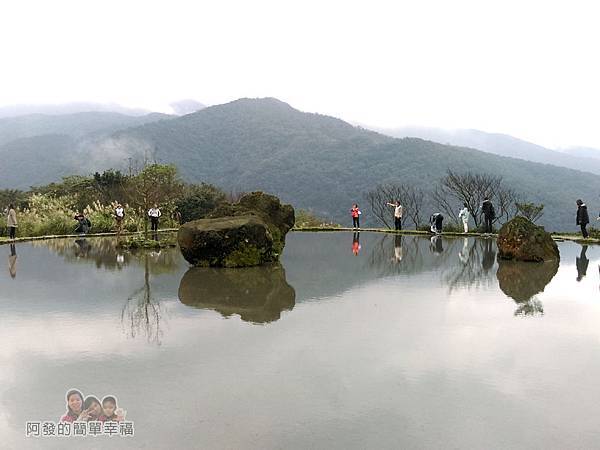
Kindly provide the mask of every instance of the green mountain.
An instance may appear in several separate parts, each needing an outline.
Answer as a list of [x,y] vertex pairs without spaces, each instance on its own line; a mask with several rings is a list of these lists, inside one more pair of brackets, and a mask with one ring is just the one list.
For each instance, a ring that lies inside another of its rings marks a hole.
[[[64,147],[58,144],[58,138],[53,146],[45,146],[44,139],[21,142],[20,147],[0,148],[3,165],[10,161],[14,168],[0,167],[0,187],[19,187],[18,183],[30,185],[58,179],[64,173],[63,160],[71,169],[69,173],[86,173],[107,167],[124,168],[129,157],[149,156],[159,162],[176,164],[185,180],[212,182],[227,191],[264,190],[275,194],[297,207],[312,209],[316,214],[348,224],[350,205],[357,201],[363,209],[363,222],[366,226],[370,221],[364,193],[380,183],[395,182],[409,183],[429,191],[448,168],[460,172],[468,170],[502,175],[507,183],[529,200],[547,205],[541,222],[552,230],[575,230],[575,199],[596,200],[600,187],[600,176],[565,168],[504,157],[467,148],[446,145],[415,138],[394,138],[353,126],[341,120],[323,115],[303,113],[276,99],[241,99],[227,104],[209,107],[181,117],[158,121],[117,131],[108,138],[103,136],[87,139],[88,145],[81,146],[78,138],[64,139]],[[427,215],[437,209],[427,197],[423,209]],[[36,155],[57,159],[53,165]],[[19,175],[28,169],[31,179]],[[591,216],[599,205],[590,204]],[[76,147],[65,150],[74,141]],[[27,163],[19,162],[26,156]]]
[[[186,180],[212,182],[228,190],[246,191],[260,189],[272,192],[298,207],[309,208],[319,215],[347,223],[349,207],[355,201],[362,205],[364,218],[368,224],[367,206],[364,202],[364,193],[379,183],[402,182],[430,189],[448,168],[461,172],[469,170],[502,175],[507,183],[531,201],[546,204],[546,213],[541,222],[554,230],[574,230],[574,203],[577,198],[594,199],[600,190],[600,176],[565,168],[494,155],[472,149],[445,145],[414,138],[396,139],[353,126],[341,120],[323,115],[303,113],[276,99],[241,99],[230,103],[212,107],[175,119],[145,125],[116,133],[112,138],[124,142],[143,143],[153,149],[158,161],[176,163]],[[429,199],[424,199],[425,211],[432,212],[435,207]],[[133,153],[136,149],[134,144],[126,152]]]

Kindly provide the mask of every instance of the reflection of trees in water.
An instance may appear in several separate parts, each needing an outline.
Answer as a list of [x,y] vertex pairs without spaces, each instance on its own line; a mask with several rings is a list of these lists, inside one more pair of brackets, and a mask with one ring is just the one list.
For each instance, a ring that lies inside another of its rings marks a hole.
[[142,286],[135,291],[126,301],[121,313],[121,320],[124,332],[127,326],[127,333],[133,338],[141,334],[145,335],[149,343],[161,344],[162,331],[160,330],[161,312],[159,301],[152,297],[150,279],[150,262],[151,256],[149,252],[143,253],[144,267],[144,282]]
[[417,273],[422,271],[427,266],[422,254],[429,250],[420,248],[430,240],[411,236],[407,238],[400,235],[383,234],[372,246],[367,263],[370,268],[375,270],[378,276],[384,277],[401,273]]
[[[388,235],[383,235],[373,246],[367,263],[381,277],[402,274],[414,274],[429,271],[440,271],[443,283],[448,286],[450,292],[458,287],[477,288],[498,283],[501,290],[518,304],[515,315],[531,315],[544,314],[543,305],[535,296],[542,291],[558,271],[559,262],[531,263],[508,261],[496,262],[496,245],[494,240],[466,238],[451,239],[443,238],[443,251],[439,252],[439,242],[423,238],[411,237],[400,239],[393,239]],[[578,270],[580,274],[585,274],[585,250],[578,258]],[[400,243],[402,247],[400,262],[396,256],[399,252],[397,248]]]
[[93,262],[98,269],[103,268],[110,270],[120,270],[134,262],[140,265],[145,264],[145,254],[151,254],[149,269],[151,274],[167,273],[175,270],[179,263],[179,252],[175,249],[169,248],[158,251],[138,250],[124,251],[116,249],[117,239],[110,237],[83,238],[73,239],[59,239],[43,241],[33,241],[32,245],[36,247],[43,247],[47,248],[63,257],[66,261],[74,263],[86,263]]
[[[479,288],[484,285],[488,286],[495,282],[494,278],[495,272],[493,270],[496,258],[496,249],[495,244],[492,239],[472,239],[464,238],[456,240],[457,245],[453,249],[457,258],[458,264],[449,265],[444,271],[443,279],[448,286],[450,292],[458,287]],[[456,247],[460,248],[456,253]]]
[[283,310],[292,310],[295,304],[295,289],[287,283],[283,267],[278,264],[263,266],[233,269],[221,268],[203,268],[199,267],[191,268],[185,273],[181,280],[178,293],[180,301],[184,304],[197,308],[214,310],[227,317],[233,314],[238,314],[242,320],[255,323],[266,323],[278,320]]
[[496,253],[494,240],[470,239],[450,239],[438,236],[432,238],[415,236],[397,236],[383,235],[373,246],[368,259],[369,268],[376,270],[378,276],[389,276],[399,274],[414,274],[429,271],[440,270],[443,282],[449,286],[451,290],[459,285],[466,286],[478,286],[482,283],[489,283],[494,281],[493,267],[495,263]]
[[534,297],[539,293],[542,292],[558,271],[559,262],[557,260],[540,263],[509,261],[500,261],[497,276],[500,288],[506,295],[510,297],[519,305],[514,315],[542,315],[544,311],[542,303]]

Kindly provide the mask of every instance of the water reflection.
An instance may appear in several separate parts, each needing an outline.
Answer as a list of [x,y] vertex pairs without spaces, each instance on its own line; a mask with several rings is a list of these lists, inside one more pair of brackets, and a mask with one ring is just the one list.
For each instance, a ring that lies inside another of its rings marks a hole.
[[120,270],[134,262],[145,265],[145,255],[150,255],[149,268],[151,274],[166,273],[176,270],[180,264],[178,252],[174,249],[168,249],[152,251],[141,249],[123,251],[116,248],[117,238],[79,238],[74,240],[62,239],[32,242],[33,247],[43,247],[48,248],[63,257],[66,261],[80,263],[91,262],[95,263],[96,267],[112,270]]
[[589,264],[589,260],[587,257],[586,253],[588,249],[588,245],[582,245],[581,251],[580,255],[576,257],[577,278],[575,279],[579,282],[586,276],[587,270]]
[[379,277],[400,274],[417,274],[430,271],[440,271],[442,281],[451,291],[459,287],[479,286],[483,284],[490,286],[496,283],[494,270],[496,255],[495,244],[493,240],[470,239],[466,238],[454,239],[446,239],[438,235],[429,238],[417,237],[408,237],[383,235],[371,247],[370,255],[367,261],[369,271],[375,271],[375,276]]
[[361,249],[360,240],[360,233],[356,231],[353,235],[352,249],[352,253],[357,257]]
[[91,248],[91,246],[86,238],[81,238],[83,239],[76,239],[75,242],[75,254],[76,258],[86,258],[88,255]]
[[284,268],[280,265],[234,269],[206,268],[191,268],[186,272],[181,280],[178,293],[180,301],[184,304],[197,308],[214,310],[226,317],[237,314],[245,321],[257,323],[265,323],[275,321],[279,319],[283,310],[292,310],[295,305],[295,289],[287,283]]
[[10,252],[8,258],[8,264],[10,277],[14,279],[16,276],[16,265],[17,259],[16,248],[15,244],[10,244]]
[[396,263],[400,263],[402,261],[403,255],[402,240],[402,236],[397,234],[394,238],[394,257],[393,261]]
[[542,292],[558,271],[559,265],[559,261],[549,261],[541,263],[522,262],[512,261],[500,261],[497,273],[497,277],[500,289],[508,296],[512,298],[519,306],[514,314],[517,315],[530,315],[543,314],[543,304],[537,299],[533,297],[539,293]]
[[135,290],[127,299],[121,312],[121,321],[124,332],[133,338],[141,334],[145,335],[148,342],[160,345],[161,343],[162,332],[160,328],[161,318],[161,311],[159,299],[153,298],[150,280],[150,260],[157,258],[148,252],[144,252],[142,258],[144,261],[144,281],[142,286]]
[[478,287],[483,283],[489,286],[495,281],[493,268],[496,262],[496,254],[494,242],[490,239],[473,239],[463,238],[457,255],[459,264],[453,264],[447,263],[443,270],[444,274],[443,278],[448,287],[450,292],[459,287]]
[[438,235],[435,235],[431,237],[430,242],[430,250],[435,253],[441,253],[444,251],[442,237]]

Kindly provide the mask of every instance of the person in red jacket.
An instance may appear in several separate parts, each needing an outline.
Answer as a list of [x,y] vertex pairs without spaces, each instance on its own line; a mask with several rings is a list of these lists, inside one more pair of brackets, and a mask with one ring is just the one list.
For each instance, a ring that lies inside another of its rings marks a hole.
[[353,222],[353,228],[361,229],[360,228],[360,215],[362,214],[357,204],[353,204],[353,205],[350,211]]

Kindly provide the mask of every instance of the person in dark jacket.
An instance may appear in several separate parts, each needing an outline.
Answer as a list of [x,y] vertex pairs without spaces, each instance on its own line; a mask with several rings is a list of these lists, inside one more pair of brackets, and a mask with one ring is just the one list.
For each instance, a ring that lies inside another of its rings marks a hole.
[[438,234],[442,233],[443,224],[444,216],[440,213],[433,213],[430,218],[431,232],[434,233]]
[[485,198],[481,206],[482,211],[484,216],[485,228],[485,233],[492,233],[492,223],[495,218],[495,211],[493,205],[487,196]]
[[75,229],[75,233],[83,234],[87,234],[89,231],[91,227],[91,223],[88,218],[86,218],[84,214],[79,212],[74,216],[74,220],[78,221],[77,222],[77,226]]
[[576,224],[580,226],[583,237],[584,239],[589,237],[586,227],[589,222],[589,217],[587,207],[580,198],[576,202],[578,207],[576,217]]

